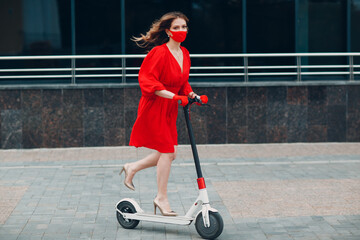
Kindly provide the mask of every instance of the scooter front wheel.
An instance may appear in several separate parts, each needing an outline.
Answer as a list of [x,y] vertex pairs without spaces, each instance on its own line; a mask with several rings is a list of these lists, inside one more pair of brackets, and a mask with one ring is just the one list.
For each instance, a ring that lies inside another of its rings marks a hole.
[[221,216],[218,212],[213,212],[209,211],[209,213],[210,227],[205,227],[204,222],[202,217],[202,213],[198,214],[198,215],[195,222],[195,227],[198,233],[202,238],[207,239],[214,239],[218,237],[222,232],[224,227],[223,220]]
[[118,211],[116,212],[117,219],[120,225],[124,228],[128,229],[132,229],[136,227],[139,223],[140,222],[139,220],[127,219],[123,218],[122,214],[120,213],[119,212],[119,211],[125,213],[136,213],[136,210],[132,203],[131,203],[128,201],[121,201],[117,206]]

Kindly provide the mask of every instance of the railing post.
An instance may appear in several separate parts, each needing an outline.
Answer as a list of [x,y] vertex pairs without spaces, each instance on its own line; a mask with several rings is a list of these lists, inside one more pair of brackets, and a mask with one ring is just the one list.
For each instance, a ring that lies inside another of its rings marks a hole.
[[75,13],[75,0],[71,0],[71,47],[72,51],[71,66],[71,74],[72,78],[71,80],[71,84],[74,85],[76,84],[76,74],[75,70],[76,66],[75,60],[76,50],[76,38]]
[[74,85],[76,84],[76,64],[74,56],[71,59],[71,75],[72,77],[71,84]]
[[249,78],[248,80],[248,57],[244,57],[244,81],[247,82],[248,82]]
[[354,81],[354,69],[353,64],[354,66],[354,61],[353,56],[349,56],[349,81]]
[[126,83],[126,59],[123,55],[122,60],[122,83]]
[[297,82],[301,82],[301,56],[297,56],[296,59],[297,57]]

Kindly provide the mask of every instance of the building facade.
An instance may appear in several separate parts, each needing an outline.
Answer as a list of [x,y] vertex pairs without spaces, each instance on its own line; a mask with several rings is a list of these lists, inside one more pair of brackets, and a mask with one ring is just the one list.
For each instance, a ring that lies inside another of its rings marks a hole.
[[[247,67],[264,66],[283,65],[291,75],[286,78],[269,74],[261,78],[251,75],[248,80],[243,73],[230,78],[211,76],[206,79],[189,76],[195,92],[208,95],[211,107],[193,108],[192,118],[197,142],[204,144],[239,143],[350,142],[360,141],[360,74],[359,69],[360,53],[360,0],[124,0],[0,0],[0,57],[11,56],[32,56],[27,60],[0,60],[0,148],[35,148],[127,145],[133,124],[136,118],[138,100],[141,94],[136,82],[136,74],[126,82],[121,82],[121,77],[106,81],[102,76],[97,80],[80,78],[74,83],[68,74],[66,79],[54,78],[50,80],[35,79],[26,71],[44,68],[35,77],[49,74],[46,69],[51,69],[56,75],[59,67],[74,70],[75,59],[45,59],[33,61],[33,55],[143,54],[144,50],[137,47],[130,38],[146,32],[153,21],[169,11],[181,11],[189,17],[189,35],[183,44],[192,54],[245,53],[337,53],[358,54],[353,56],[256,58],[230,58],[225,60],[217,55],[210,59],[192,57],[192,66],[232,66],[247,72]],[[130,59],[123,65],[120,59],[108,59],[96,60],[92,59],[76,59],[76,68],[115,67],[140,67],[141,58],[135,62]],[[184,121],[180,111],[178,122],[179,144],[188,144]],[[342,72],[336,75],[318,75],[318,67],[303,69],[299,66],[299,59],[304,67],[322,64],[328,69]],[[261,68],[256,74],[264,74]],[[340,68],[331,68],[334,64]],[[193,68],[191,73],[198,73]]]
[[181,1],[169,0],[86,0],[0,0],[0,56],[11,55],[82,54],[122,54],[143,53],[142,49],[137,48],[130,38],[146,32],[153,21],[169,11],[182,11],[190,18],[189,35],[184,45],[193,53],[283,53],[306,52],[360,52],[360,0],[201,0],[185,0]]

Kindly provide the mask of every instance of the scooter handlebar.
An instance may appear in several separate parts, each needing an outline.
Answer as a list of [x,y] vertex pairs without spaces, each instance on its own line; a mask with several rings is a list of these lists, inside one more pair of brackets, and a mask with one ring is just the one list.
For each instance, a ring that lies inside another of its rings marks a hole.
[[196,103],[198,105],[202,105],[207,104],[208,100],[208,97],[205,95],[200,95],[202,96],[197,96],[194,98],[193,99],[189,98],[189,104],[191,105],[192,103]]

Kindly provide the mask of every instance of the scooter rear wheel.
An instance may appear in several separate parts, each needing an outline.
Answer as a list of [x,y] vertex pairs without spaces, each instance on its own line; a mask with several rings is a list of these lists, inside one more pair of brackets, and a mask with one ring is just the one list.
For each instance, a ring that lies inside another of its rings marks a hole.
[[[141,221],[137,220],[127,219],[123,218],[122,214],[121,214],[117,211],[116,213],[117,219],[120,225],[124,228],[128,229],[132,229],[136,227],[139,223]],[[136,210],[132,203],[131,203],[127,201],[122,201],[117,205],[117,209],[121,212],[126,213],[136,213]]]
[[195,223],[195,227],[198,233],[202,238],[207,239],[214,239],[216,238],[222,233],[224,224],[221,215],[217,212],[212,212],[210,211],[209,213],[210,227],[205,227],[204,222],[202,217],[202,213],[199,214],[196,219]]

